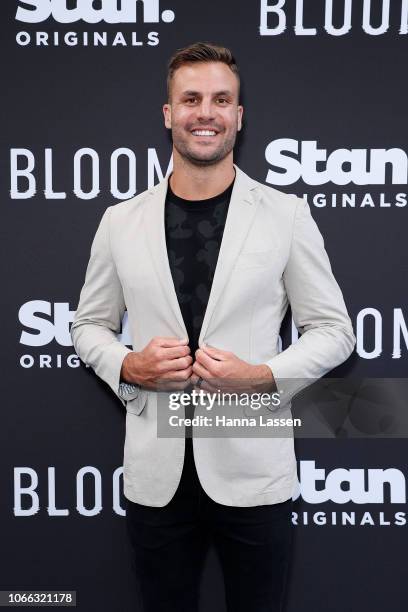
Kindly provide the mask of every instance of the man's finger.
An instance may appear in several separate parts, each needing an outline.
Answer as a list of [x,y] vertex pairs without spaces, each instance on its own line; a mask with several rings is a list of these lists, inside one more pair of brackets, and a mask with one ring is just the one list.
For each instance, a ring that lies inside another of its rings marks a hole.
[[174,359],[189,355],[190,353],[190,349],[188,345],[178,345],[180,346],[172,347],[164,347],[165,349],[165,359],[167,360]]
[[185,381],[187,382],[190,378],[192,373],[192,367],[190,366],[187,368],[182,370],[178,370],[171,373],[171,376],[174,380]]
[[192,365],[192,359],[191,355],[188,355],[178,358],[167,361],[163,361],[162,364],[163,372],[168,372],[172,371],[183,370]]
[[214,359],[221,360],[226,360],[227,358],[227,351],[223,351],[220,349],[215,348],[207,345],[202,345],[201,349]]
[[204,379],[211,378],[212,374],[201,364],[197,361],[195,361],[192,367],[193,369],[193,373]]
[[192,374],[192,365],[187,368],[178,370],[173,370],[165,373],[161,376],[155,379],[156,384],[164,385],[170,383],[181,381],[188,381]]
[[197,361],[195,362],[200,364],[208,370],[213,376],[215,375],[214,368],[214,364],[217,363],[218,365],[219,360],[215,358],[204,352],[204,350],[198,349],[195,356],[196,360]]
[[200,377],[196,374],[194,372],[191,377],[190,382],[192,385],[196,385]]
[[182,345],[184,345],[188,344],[188,339],[184,338],[183,339],[175,337],[165,337],[159,336],[154,338],[155,344],[158,346],[165,348],[170,348]]

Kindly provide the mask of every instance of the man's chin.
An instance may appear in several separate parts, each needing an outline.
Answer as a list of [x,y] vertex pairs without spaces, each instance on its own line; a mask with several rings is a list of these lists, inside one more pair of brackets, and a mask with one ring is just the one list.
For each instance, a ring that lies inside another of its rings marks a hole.
[[209,166],[218,163],[224,159],[228,154],[223,151],[214,152],[210,154],[198,154],[194,152],[190,151],[184,151],[178,153],[192,164],[198,166]]

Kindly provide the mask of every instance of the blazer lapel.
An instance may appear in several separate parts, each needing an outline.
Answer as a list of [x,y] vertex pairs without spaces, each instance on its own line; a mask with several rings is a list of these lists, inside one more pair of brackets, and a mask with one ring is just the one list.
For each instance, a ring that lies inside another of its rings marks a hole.
[[222,294],[238,255],[243,245],[255,215],[258,203],[255,193],[257,184],[234,164],[236,176],[232,193],[217,263],[210,294],[198,342],[201,346],[217,304]]
[[146,208],[144,214],[144,221],[147,238],[148,237],[147,241],[156,272],[171,310],[175,317],[179,328],[178,333],[183,337],[187,338],[188,336],[178,301],[169,263],[165,234],[165,204],[168,182],[168,177],[165,177],[159,184],[149,190],[150,201],[146,202]]

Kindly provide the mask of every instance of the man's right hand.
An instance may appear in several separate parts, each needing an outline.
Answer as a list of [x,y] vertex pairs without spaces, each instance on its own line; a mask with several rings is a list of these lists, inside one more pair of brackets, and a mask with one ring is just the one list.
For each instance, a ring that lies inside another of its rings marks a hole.
[[123,361],[121,371],[121,380],[130,383],[137,384],[145,388],[153,390],[181,390],[187,386],[192,373],[192,359],[187,339],[183,340],[173,337],[154,337],[142,351],[128,353]]

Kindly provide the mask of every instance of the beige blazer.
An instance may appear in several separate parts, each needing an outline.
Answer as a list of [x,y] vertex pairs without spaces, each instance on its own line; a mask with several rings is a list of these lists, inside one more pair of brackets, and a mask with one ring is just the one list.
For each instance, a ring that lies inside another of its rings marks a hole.
[[[215,274],[199,340],[200,347],[203,343],[232,352],[251,364],[269,364],[289,415],[291,396],[309,380],[319,378],[349,357],[356,342],[341,291],[333,275],[322,237],[305,201],[254,181],[235,165],[236,176]],[[158,185],[128,200],[107,208],[97,229],[71,333],[76,352],[111,388],[126,407],[126,433],[124,449],[124,494],[131,501],[150,506],[164,506],[172,499],[180,480],[184,458],[184,437],[157,437],[157,393],[141,389],[134,399],[126,402],[118,396],[122,361],[130,349],[118,340],[124,313],[127,308],[133,350],[139,351],[155,336],[187,337],[170,270],[165,240],[164,211],[167,183],[166,177]],[[292,496],[297,480],[293,436],[285,437],[243,438],[193,437],[194,458],[201,484],[211,498],[226,506],[250,506],[279,503]],[[278,340],[281,323],[289,304],[301,338],[282,352],[278,353]]]

